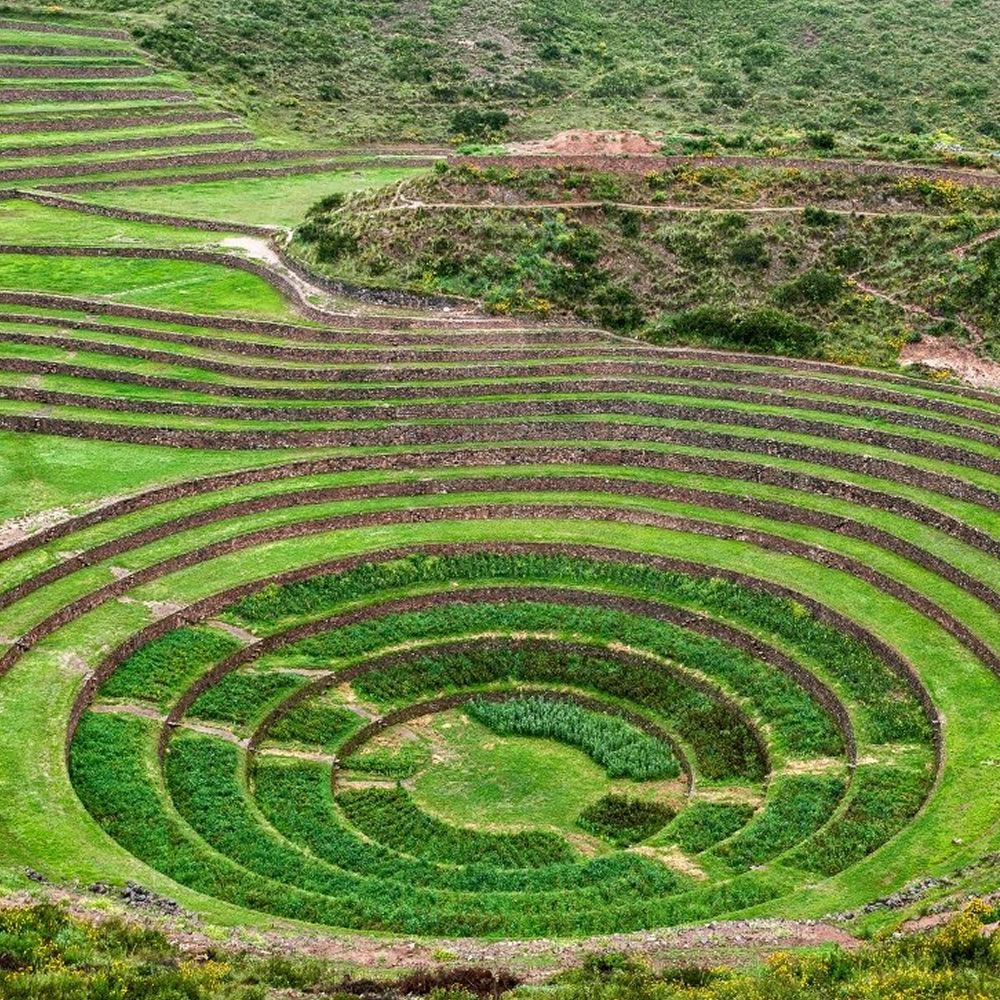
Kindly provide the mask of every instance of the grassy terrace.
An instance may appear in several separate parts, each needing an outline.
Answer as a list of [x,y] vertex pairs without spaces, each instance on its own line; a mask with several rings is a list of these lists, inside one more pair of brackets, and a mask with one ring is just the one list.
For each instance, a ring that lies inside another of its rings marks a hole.
[[[477,204],[483,174],[402,166],[405,150],[333,157],[300,144],[224,138],[244,125],[197,97],[191,123],[159,110],[134,111],[76,100],[1,117],[0,168],[40,167],[24,184],[108,181],[113,187],[78,192],[93,206],[0,199],[0,855],[0,885],[24,887],[26,866],[58,883],[135,880],[214,923],[269,928],[306,925],[424,937],[561,937],[633,931],[740,915],[808,918],[859,908],[917,878],[948,876],[1000,849],[1000,571],[1000,394],[902,372],[835,365],[822,350],[803,358],[652,344],[556,315],[489,313],[467,300],[353,294],[289,266],[283,234],[245,226],[296,227],[319,197],[380,188],[320,214],[327,239],[355,220],[396,240],[395,196],[453,194],[459,207]],[[852,213],[888,214],[898,247],[915,234],[952,257],[963,277],[986,256],[997,209],[995,190],[971,186],[942,206],[925,190],[837,175],[827,196],[845,238],[876,240]],[[702,213],[687,236],[709,242],[717,215],[750,217],[761,193],[796,210],[812,179],[754,167],[734,206],[676,184],[685,201],[665,224],[680,228],[687,207]],[[0,27],[0,45],[41,45],[33,66],[88,66],[103,48],[145,61],[132,40],[75,34],[68,23],[57,33]],[[477,287],[414,277],[420,258],[386,264],[384,284],[479,294]],[[530,211],[565,174],[506,178]],[[835,252],[799,219],[776,233],[804,254]],[[214,172],[298,165],[323,172],[207,180]],[[650,179],[622,170],[617,199],[640,206]],[[194,161],[204,138],[214,154],[275,152],[257,163]],[[129,186],[167,173],[144,162],[177,154],[169,183]],[[331,269],[376,284],[376,260]],[[872,931],[899,918],[877,908],[851,924]],[[898,260],[871,266],[898,290]],[[296,253],[323,256],[300,232]]]
[[[22,433],[6,477],[38,483],[11,502],[26,527],[9,535],[0,574],[0,635],[33,637],[4,654],[3,792],[12,796],[6,862],[41,865],[56,878],[96,878],[108,864],[225,923],[289,919],[421,934],[569,934],[656,925],[736,912],[812,915],[858,904],[926,870],[947,872],[992,848],[999,806],[980,770],[993,751],[1000,643],[996,579],[1000,398],[891,375],[729,355],[652,349],[563,328],[497,321],[470,326],[440,312],[356,328],[303,324],[263,278],[196,262],[5,255],[4,287],[19,293],[75,295],[174,311],[143,317],[71,310],[29,299],[4,304],[0,419],[130,440],[119,444],[67,440],[69,457]],[[687,779],[613,778],[528,734],[493,739],[463,720],[462,698],[518,699],[526,688],[557,714],[572,696],[599,720],[623,713],[669,736]],[[222,248],[230,235],[126,222],[15,201],[8,204],[14,241]],[[106,456],[131,471],[112,491],[96,476],[87,499],[59,471]],[[495,773],[523,776],[495,786],[470,814],[450,809],[455,783]],[[554,800],[531,779],[533,754],[581,777]],[[92,691],[64,769],[66,719],[88,670],[109,679]],[[29,734],[46,776],[28,781],[15,749]],[[645,888],[627,905],[610,909],[597,901],[639,877]],[[516,658],[498,662],[491,644],[510,633],[522,637]],[[164,717],[179,722],[161,769],[156,752]],[[170,432],[223,450],[159,449]],[[363,738],[358,711],[387,717],[386,729]],[[287,324],[240,331],[231,312]],[[724,596],[699,573],[735,573]],[[718,746],[699,735],[724,720],[729,742]],[[281,456],[265,448],[295,440],[315,448]],[[966,835],[955,845],[952,821],[961,808]],[[41,856],[36,841],[42,824],[55,830]],[[476,883],[449,864],[479,864]],[[177,309],[218,318],[196,326]],[[449,772],[428,762],[443,752],[454,761]],[[137,494],[133,502],[99,500],[110,492]],[[189,606],[183,623],[159,615]]]

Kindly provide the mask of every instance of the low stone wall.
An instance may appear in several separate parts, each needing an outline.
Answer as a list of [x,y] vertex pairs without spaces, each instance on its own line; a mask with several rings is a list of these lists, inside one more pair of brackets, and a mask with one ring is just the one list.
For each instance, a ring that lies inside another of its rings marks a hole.
[[172,135],[153,136],[121,139],[110,139],[98,142],[81,142],[62,144],[23,145],[0,150],[0,158],[21,158],[107,152],[188,146],[210,145],[253,141],[253,133],[243,130],[227,130],[218,132],[195,132]]
[[[365,554],[294,570],[224,590],[140,629],[108,655],[88,679],[74,705],[66,740],[67,753],[77,724],[104,681],[137,649],[179,627],[204,621],[237,600],[270,585],[288,583],[327,573],[344,572],[364,562],[389,560],[416,553],[433,554],[483,551],[544,552],[649,565],[664,571],[685,573],[699,577],[722,578],[803,605],[820,621],[864,643],[909,685],[923,706],[932,728],[939,770],[942,763],[941,720],[916,671],[898,652],[856,623],[815,600],[786,587],[743,574],[689,562],[590,545],[531,543],[457,543],[450,545],[414,546],[371,554]],[[237,667],[261,656],[271,645],[287,643],[315,631],[350,623],[349,616],[360,613],[356,611],[301,625],[238,651],[201,677],[171,714],[171,720],[177,723],[202,691]],[[161,736],[161,749],[166,746],[166,726]]]
[[194,111],[163,114],[124,113],[117,115],[109,115],[105,112],[89,115],[43,119],[19,119],[6,121],[0,120],[0,134],[17,134],[41,132],[68,132],[88,130],[98,130],[105,131],[130,127],[152,127],[165,125],[234,120],[234,114],[199,109]]
[[191,101],[195,96],[190,92],[173,90],[164,88],[128,89],[10,88],[0,88],[0,101],[19,102],[58,102],[63,101],[110,102],[152,100],[173,101]]
[[[328,160],[320,163],[303,163],[282,167],[262,168],[155,176],[135,177],[101,181],[83,181],[52,185],[46,185],[46,190],[67,193],[82,191],[107,190],[128,187],[159,186],[168,184],[205,182],[240,179],[259,179],[263,178],[338,172],[348,168],[338,164],[336,160]],[[437,160],[413,159],[409,160],[395,159],[390,164],[396,167],[431,167]],[[388,166],[387,161],[376,159],[350,162],[350,169],[360,170]]]
[[99,66],[91,65],[49,65],[0,63],[0,79],[29,78],[70,80],[81,79],[105,79],[110,80],[139,78],[153,76],[156,71],[153,67],[142,65]]
[[83,37],[94,37],[128,41],[132,38],[127,32],[116,29],[102,29],[77,26],[71,22],[61,23],[57,21],[42,22],[36,21],[27,21],[8,18],[0,18],[0,29],[46,33],[75,35]]

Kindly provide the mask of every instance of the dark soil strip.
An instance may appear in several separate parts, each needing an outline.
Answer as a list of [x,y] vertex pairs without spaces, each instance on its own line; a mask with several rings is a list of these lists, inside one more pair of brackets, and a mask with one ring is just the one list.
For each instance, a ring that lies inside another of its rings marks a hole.
[[0,29],[45,33],[51,33],[104,38],[128,41],[132,38],[127,32],[115,29],[101,29],[78,26],[72,23],[23,21],[4,18],[0,18]]
[[0,88],[0,101],[41,103],[82,101],[93,102],[105,101],[113,102],[149,100],[176,101],[190,101],[194,97],[193,93],[162,88],[138,89],[134,90],[118,89],[81,89],[77,90],[60,88]]
[[108,152],[119,150],[135,150],[179,146],[193,146],[248,142],[254,139],[253,133],[245,130],[229,130],[217,132],[208,131],[171,135],[116,139],[102,141],[51,145],[22,146],[0,150],[0,158],[20,158]]
[[389,166],[396,167],[429,168],[441,161],[437,159],[399,159],[390,160],[378,159],[357,160],[347,164],[335,160],[291,165],[283,167],[239,169],[211,172],[137,176],[112,180],[76,182],[46,185],[46,190],[65,193],[115,189],[131,187],[157,186],[242,179],[264,179],[272,177],[328,173],[338,173],[348,169],[357,171]]
[[16,134],[44,132],[106,131],[134,127],[155,127],[194,123],[232,120],[236,117],[232,113],[199,109],[171,114],[125,114],[109,117],[106,112],[95,112],[91,114],[78,114],[71,117],[34,119],[0,119],[0,134]]
[[103,80],[140,78],[154,75],[156,71],[153,67],[141,65],[108,66],[80,65],[49,65],[0,63],[0,79],[25,78],[39,78],[68,80],[99,79]]

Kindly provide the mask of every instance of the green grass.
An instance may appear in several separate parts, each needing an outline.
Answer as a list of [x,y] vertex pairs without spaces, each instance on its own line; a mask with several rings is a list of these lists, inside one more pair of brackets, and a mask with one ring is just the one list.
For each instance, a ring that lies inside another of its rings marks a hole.
[[[546,316],[554,310],[615,331],[644,334],[655,342],[822,358],[848,364],[891,366],[906,341],[946,333],[965,341],[975,327],[988,355],[1000,349],[997,321],[995,243],[988,242],[960,257],[951,251],[1000,226],[997,200],[992,189],[885,178],[761,168],[678,168],[628,175],[572,167],[523,169],[458,165],[406,183],[406,201],[447,207],[414,210],[398,203],[395,190],[362,192],[331,212],[315,209],[297,231],[296,252],[325,272],[355,280],[482,298],[491,311]],[[560,209],[562,202],[583,202],[582,207]],[[890,300],[868,293],[868,285]]]
[[545,739],[500,735],[455,711],[434,717],[430,724],[436,740],[442,742],[446,760],[427,769],[415,781],[413,794],[416,802],[433,814],[459,824],[501,829],[552,829],[571,832],[580,810],[611,787],[607,772],[580,751]]
[[291,319],[295,316],[278,293],[261,278],[218,265],[172,260],[155,260],[116,258],[84,258],[2,254],[0,258],[0,286],[11,289],[90,297],[101,297],[130,304],[173,309],[195,313],[223,313],[261,316],[270,319]]
[[[132,0],[113,8],[136,11],[144,46],[211,85],[229,88],[249,115],[275,128],[341,137],[444,138],[460,108],[504,109],[512,116],[510,134],[547,134],[560,129],[635,127],[687,133],[695,130],[755,137],[762,147],[781,144],[786,136],[834,132],[836,144],[856,148],[861,142],[882,140],[897,152],[928,149],[940,130],[967,144],[996,144],[995,126],[988,109],[997,103],[996,62],[989,12],[980,7],[938,8],[902,0],[878,11],[861,4],[822,9],[799,0],[724,8],[701,2],[677,11],[620,0],[611,7],[588,0],[521,0],[502,4],[488,15],[468,0],[434,3],[418,16],[370,2],[315,18],[289,0],[249,11],[234,0],[198,4],[187,0],[164,17],[150,19],[148,3]],[[109,9],[108,0],[86,0],[88,9]]]
[[[929,831],[933,828],[935,816],[941,817],[941,809],[947,809],[947,805],[952,793],[953,782],[963,770],[959,768],[950,772],[951,778],[945,781],[932,807],[924,816],[921,822],[911,827],[911,831],[916,827],[921,827],[921,835],[917,836],[915,841],[910,837],[910,841],[915,847],[919,845],[919,865],[926,867],[926,855],[922,852],[928,840],[934,840]],[[845,892],[845,896],[854,895],[854,898],[870,889],[866,888],[863,873],[858,867],[854,869],[850,892]],[[901,615],[897,613],[889,617],[882,615],[877,619],[881,628],[889,621],[901,624],[905,621],[916,621],[908,612]],[[637,534],[645,536],[645,540],[639,543],[643,545],[653,544],[657,549],[662,546],[662,537],[658,542],[654,542],[654,535],[640,529],[630,529],[629,533],[633,535]],[[913,857],[905,852],[901,853],[897,851],[894,855],[895,860],[891,877],[898,877],[901,863],[905,865],[907,857]],[[287,559],[290,548],[290,543],[285,543],[276,549],[274,555],[282,559],[284,565],[288,565]],[[799,585],[805,584],[807,579],[810,575],[815,576],[818,570],[803,566],[798,575]],[[733,543],[710,543],[711,547],[720,550],[733,549],[733,555],[740,547],[733,548]],[[824,597],[828,600],[836,600],[836,593],[830,588],[828,579],[824,588]],[[870,607],[873,614],[879,615],[878,606],[880,598],[867,603],[864,607]],[[949,734],[949,743],[957,739],[961,743],[964,736],[969,735],[953,731]],[[703,559],[707,547],[704,539],[699,539],[697,543]],[[475,533],[476,525],[469,525],[462,528],[466,537],[471,533]],[[492,537],[497,537],[498,522],[488,526]],[[439,524],[434,532],[439,538],[448,533]],[[769,557],[769,564],[776,565],[781,563],[783,559],[779,557]],[[26,711],[22,716],[22,723],[27,723],[32,717],[32,713]],[[947,650],[950,640],[946,640],[938,646],[943,653]],[[15,677],[27,678],[28,670],[22,671],[20,667]],[[943,691],[935,684],[936,695],[940,701]],[[960,671],[969,681],[976,675]],[[343,541],[347,541],[352,536],[349,532],[343,534]],[[963,752],[956,746],[953,751],[958,754],[960,760]],[[886,877],[884,869],[880,869],[879,879]],[[946,659],[941,659],[941,666],[947,670]],[[427,529],[411,528],[410,533],[414,531],[420,532]],[[535,525],[533,531],[541,527],[544,533],[544,525]],[[106,629],[102,629],[102,641],[107,634]],[[200,580],[203,588],[205,583],[203,573]],[[295,548],[299,543],[291,543],[291,548]],[[905,648],[906,642],[901,640],[900,644]],[[77,645],[81,651],[86,648],[81,645]],[[188,572],[179,576],[190,576]],[[761,568],[758,559],[757,570]],[[955,848],[950,846],[949,850],[953,852]],[[859,607],[854,601],[853,607]],[[522,527],[519,535],[525,529]],[[286,553],[282,558],[281,552]],[[325,551],[330,552],[328,546]],[[901,635],[897,631],[897,638]],[[987,704],[987,700],[980,703]]]
[[293,226],[299,222],[307,209],[319,199],[335,191],[348,192],[397,182],[421,174],[423,169],[386,166],[358,171],[332,169],[329,173],[282,177],[166,184],[143,187],[80,192],[81,199],[99,204],[125,208],[149,209],[201,218],[222,219],[245,223]]
[[[118,579],[122,589],[25,649],[0,688],[0,886],[23,886],[25,865],[62,884],[135,878],[208,922],[268,929],[280,922],[413,934],[549,937],[622,931],[733,916],[814,917],[854,909],[927,875],[989,881],[955,872],[1000,848],[1000,795],[990,777],[1000,723],[997,679],[934,617],[824,563],[833,551],[909,587],[1000,653],[1000,633],[992,604],[880,542],[850,537],[841,519],[876,527],[992,587],[997,575],[992,547],[949,524],[926,525],[857,497],[830,497],[804,478],[783,486],[726,478],[717,457],[875,487],[994,534],[995,512],[966,500],[836,467],[841,460],[886,459],[995,491],[995,462],[997,400],[968,400],[935,431],[920,425],[928,400],[959,403],[945,385],[845,378],[910,394],[870,407],[817,382],[784,398],[711,399],[781,367],[735,363],[627,395],[594,383],[524,392],[525,373],[546,363],[541,351],[507,378],[502,347],[491,361],[442,365],[447,381],[424,380],[414,419],[394,420],[362,401],[342,419],[277,420],[303,406],[261,404],[273,382],[217,374],[198,364],[247,360],[243,333],[95,317],[124,333],[61,332],[71,347],[4,343],[3,358],[99,365],[100,379],[7,371],[0,383],[128,400],[260,404],[248,419],[117,413],[101,407],[2,401],[3,415],[99,419],[115,426],[232,430],[385,428],[392,447],[211,453],[0,433],[0,546],[91,507],[158,484],[313,455],[344,456],[346,463],[138,509],[30,550],[0,567],[3,593],[83,552],[71,571],[0,610],[0,654],[52,614]],[[362,172],[346,159],[325,174],[202,183],[210,165],[185,171],[191,183],[83,193],[95,203],[292,228],[325,195],[353,193],[342,212],[313,214],[297,235],[296,251],[351,280],[483,296],[498,313],[566,307],[585,319],[679,343],[748,346],[891,364],[906,337],[982,329],[988,350],[995,344],[995,244],[954,251],[998,226],[1000,199],[989,188],[774,169],[713,168],[628,174],[405,169],[389,158]],[[528,0],[496,9],[485,34],[470,4],[434,1],[419,18],[367,5],[307,22],[284,2],[231,11],[224,0],[138,14],[128,0],[118,17],[155,53],[163,80],[219,95],[259,126],[266,149],[446,136],[455,111],[504,106],[511,136],[590,124],[663,126],[668,150],[739,151],[947,158],[931,148],[942,130],[982,151],[1000,137],[986,115],[996,75],[982,10],[910,11],[767,9],[679,15],[624,6],[599,24],[590,0]],[[544,401],[567,430],[680,436],[648,450],[704,458],[698,472],[648,469],[644,461],[553,465],[479,468],[432,442],[438,466],[379,471],[380,453],[412,454],[412,433],[474,422],[463,403],[474,398],[505,408],[491,424],[509,433],[515,400]],[[296,319],[268,284],[234,269],[177,262],[8,255],[0,259],[0,287],[97,297],[201,313]],[[471,541],[615,545],[796,588],[801,604],[715,578],[543,556],[441,555],[366,564],[335,577],[308,569],[341,556]],[[128,222],[12,201],[0,204],[5,242],[214,248],[229,234]],[[116,646],[165,615],[231,586],[301,570],[300,580],[189,621],[132,654],[99,692],[103,711],[86,714],[66,762],[66,725],[76,693]],[[912,664],[944,720],[940,774],[933,774],[932,732],[912,692],[869,645],[807,610],[811,598],[868,630]],[[446,480],[456,491],[326,499],[212,520],[215,506],[314,488],[389,484]],[[373,366],[351,351],[377,337],[360,329],[312,386],[412,386],[415,363]],[[616,767],[612,750],[653,741],[616,713],[663,730],[693,777],[687,790],[677,768]],[[461,708],[395,724],[340,757],[346,741],[380,715],[442,694],[475,699]],[[198,694],[158,757],[160,718],[204,671],[243,649],[245,664]],[[812,674],[845,704],[859,764],[830,714],[763,657]],[[202,511],[205,519],[101,559],[85,555],[94,545]],[[115,373],[172,374],[233,389],[226,397],[119,383]],[[344,627],[255,653],[251,642],[336,612],[352,616]],[[657,611],[743,634],[758,655],[644,614],[648,598]],[[707,490],[746,506],[719,510],[683,493],[667,500],[628,494],[632,483]],[[582,333],[570,363],[653,356]],[[13,305],[0,308],[0,333],[54,335],[73,312],[39,309],[45,325],[10,322]],[[630,401],[705,404],[693,419],[616,415]],[[101,156],[35,153],[26,136],[0,139],[26,162],[87,164]],[[755,501],[779,501],[830,516],[822,528],[759,512]],[[746,443],[747,455],[687,444],[691,430],[723,431]],[[757,547],[749,529],[813,547],[814,560]],[[779,415],[817,420],[814,434],[739,425]],[[934,322],[849,284],[852,276],[942,316]],[[217,555],[157,576],[157,563],[217,542]],[[110,130],[107,139],[222,128],[208,124]],[[506,717],[532,699],[560,705],[560,720]],[[824,437],[873,430],[897,434],[898,449]],[[84,101],[5,107],[3,114],[72,114]],[[102,354],[117,345],[169,351],[165,364]],[[669,527],[686,517],[735,532],[731,541]],[[498,331],[458,326],[463,347],[486,350]],[[444,595],[441,606],[384,613],[383,602]],[[481,587],[545,587],[544,597],[499,600]],[[157,340],[172,331],[217,337],[218,350]],[[589,483],[543,491],[534,476],[591,475]],[[953,461],[913,455],[909,449],[944,444],[962,449]],[[520,206],[580,199],[600,204],[574,213]],[[460,206],[399,211],[397,195]],[[578,422],[559,410],[581,399],[600,407]],[[272,527],[283,535],[240,550],[243,535]],[[653,987],[635,971],[612,1000]],[[582,695],[600,701],[603,714],[556,699]],[[899,915],[875,910],[860,926],[889,926]],[[517,516],[516,505],[554,504],[543,517]],[[609,520],[569,515],[578,506],[610,509]],[[879,58],[906,24],[910,47]],[[466,391],[499,370],[489,397]],[[320,529],[320,517],[373,518]],[[119,154],[139,175],[144,151]],[[421,418],[420,403],[441,403],[444,413]],[[57,921],[35,935],[78,933]],[[858,409],[822,414],[829,399]],[[450,517],[474,504],[481,519]],[[252,335],[265,350],[284,338]],[[664,527],[632,523],[653,513]]]
[[30,202],[17,200],[0,202],[0,224],[5,242],[20,245],[54,245],[184,247],[218,249],[223,240],[235,235],[160,225],[125,221],[48,207]]

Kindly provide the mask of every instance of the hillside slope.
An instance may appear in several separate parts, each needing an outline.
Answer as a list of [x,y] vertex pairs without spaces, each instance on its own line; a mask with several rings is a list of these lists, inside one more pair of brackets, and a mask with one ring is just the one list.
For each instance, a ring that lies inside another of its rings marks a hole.
[[460,159],[397,185],[319,204],[297,232],[296,250],[313,266],[357,281],[482,298],[494,313],[572,314],[579,320],[624,333],[643,332],[659,342],[818,357],[842,363],[892,365],[904,344],[925,334],[950,336],[990,357],[998,348],[1000,189],[975,175],[917,170],[894,177],[882,166],[865,173],[819,164],[810,171],[769,161],[757,166],[645,156],[631,158],[543,157]]
[[[564,128],[636,127],[684,132],[703,129],[728,134],[747,133],[777,144],[788,131],[833,133],[846,144],[920,135],[926,145],[940,132],[963,144],[1000,145],[1000,54],[992,27],[1000,20],[999,0],[930,4],[901,0],[874,5],[858,0],[833,5],[796,0],[715,4],[692,0],[681,4],[635,0],[508,0],[487,5],[467,0],[431,0],[402,4],[378,0],[253,0],[170,0],[83,0],[86,7],[123,12],[149,49],[207,82],[224,86],[232,103],[253,116],[333,137],[442,139],[463,108],[500,110],[510,115],[513,135],[540,135]],[[469,132],[468,118],[454,127]]]

